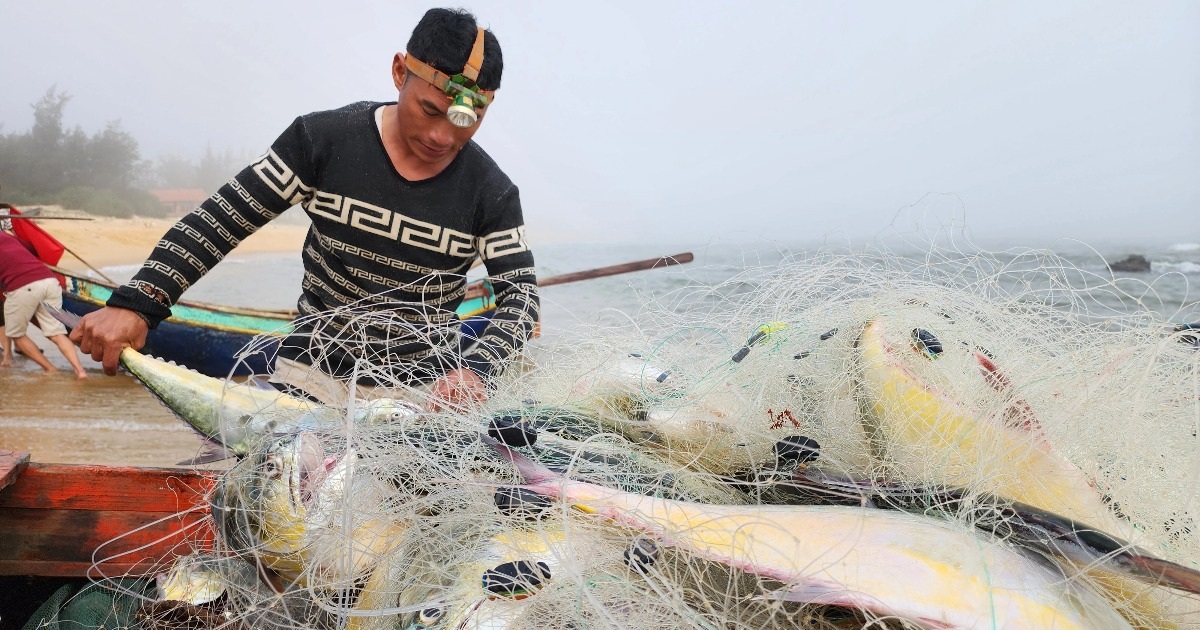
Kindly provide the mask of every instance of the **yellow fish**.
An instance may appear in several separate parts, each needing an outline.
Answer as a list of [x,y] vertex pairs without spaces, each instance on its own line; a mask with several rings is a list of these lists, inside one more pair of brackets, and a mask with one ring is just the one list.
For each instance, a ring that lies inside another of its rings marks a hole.
[[[859,354],[862,403],[868,419],[874,423],[875,442],[900,479],[943,486],[962,487],[994,494],[1086,525],[1115,538],[1137,542],[1137,530],[1111,510],[1085,473],[1060,453],[1045,439],[1033,410],[1013,392],[1007,377],[983,350],[955,343],[948,323],[945,334],[877,317],[866,326],[856,343]],[[1162,618],[1168,594],[1095,565],[1066,565],[1083,572],[1143,627],[1173,629],[1176,625]],[[974,395],[974,405],[963,404],[962,400]],[[987,409],[987,414],[976,414],[972,409]],[[938,318],[926,318],[924,322],[938,322]]]
[[1111,535],[1130,540],[1133,528],[1117,519],[1083,471],[1060,454],[1042,437],[1030,410],[1018,400],[1009,400],[988,417],[978,417],[947,390],[933,385],[927,370],[939,369],[944,373],[964,373],[983,390],[1006,387],[1003,376],[982,352],[960,348],[939,340],[927,329],[893,326],[889,321],[878,317],[866,326],[857,343],[861,365],[860,384],[868,417],[875,423],[876,439],[901,477],[928,483],[985,490],[1101,529]]
[[557,498],[582,511],[595,513],[652,535],[660,543],[763,577],[784,582],[781,598],[809,603],[860,608],[879,615],[901,617],[930,628],[1086,629],[1131,628],[1101,596],[1014,549],[949,522],[904,513],[839,506],[729,506],[689,503],[626,493],[561,477],[495,441],[484,440],[511,459],[525,478],[528,489]]
[[383,482],[355,469],[359,457],[352,447],[337,455],[326,455],[323,444],[313,433],[301,432],[281,436],[265,449],[246,458],[222,477],[211,500],[214,519],[223,542],[235,552],[249,553],[293,583],[317,587],[346,588],[369,571],[376,559],[385,553],[402,528],[377,509],[388,491]]

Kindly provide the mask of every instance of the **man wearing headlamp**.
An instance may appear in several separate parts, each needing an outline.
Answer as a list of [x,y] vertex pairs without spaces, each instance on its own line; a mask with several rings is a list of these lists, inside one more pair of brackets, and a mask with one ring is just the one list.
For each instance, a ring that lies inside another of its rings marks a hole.
[[[313,219],[303,250],[304,277],[294,332],[281,343],[272,380],[333,404],[343,402],[352,383],[359,395],[373,387],[399,384],[429,388],[435,407],[484,399],[487,383],[515,359],[535,328],[539,305],[533,257],[525,239],[525,228],[517,188],[472,138],[499,88],[503,64],[499,42],[464,10],[431,9],[414,29],[405,54],[395,54],[391,74],[399,96],[396,103],[359,102],[339,109],[299,116],[263,157],[246,168],[167,232],[136,277],[115,292],[106,308],[85,317],[70,337],[114,375],[121,348],[143,346],[147,330],[166,318],[183,292],[251,233],[296,203]],[[474,347],[461,350],[456,308],[465,295],[465,273],[477,257],[483,261],[496,293],[496,313]]]

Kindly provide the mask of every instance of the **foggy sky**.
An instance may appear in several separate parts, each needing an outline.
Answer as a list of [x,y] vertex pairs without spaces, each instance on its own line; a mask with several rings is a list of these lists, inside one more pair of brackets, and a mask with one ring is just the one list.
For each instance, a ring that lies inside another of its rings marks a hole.
[[[957,195],[974,236],[1042,246],[1059,237],[1122,242],[1200,242],[1200,3],[1192,1],[930,2],[527,2],[480,0],[461,3],[497,34],[506,56],[503,86],[476,139],[519,185],[531,238],[685,243],[740,238],[790,241],[869,236],[887,228],[899,211],[931,192]],[[208,148],[259,155],[297,115],[361,100],[393,100],[389,63],[429,4],[392,1],[303,2],[208,0],[200,2],[0,0],[4,55],[0,63],[0,121],[4,132],[25,131],[32,123],[32,106],[52,84],[72,95],[65,122],[93,133],[115,118],[138,139],[144,158],[173,153],[196,159]]]

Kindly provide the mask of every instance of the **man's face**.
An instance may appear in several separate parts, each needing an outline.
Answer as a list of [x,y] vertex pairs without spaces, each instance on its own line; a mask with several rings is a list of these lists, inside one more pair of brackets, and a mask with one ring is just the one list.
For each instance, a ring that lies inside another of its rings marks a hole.
[[408,72],[404,65],[403,56],[397,53],[393,67],[393,78],[399,92],[397,106],[401,138],[413,155],[424,162],[435,164],[450,161],[478,130],[485,116],[485,111],[476,109],[479,119],[471,128],[458,128],[447,119],[447,111],[451,103],[450,99],[440,90],[418,77]]

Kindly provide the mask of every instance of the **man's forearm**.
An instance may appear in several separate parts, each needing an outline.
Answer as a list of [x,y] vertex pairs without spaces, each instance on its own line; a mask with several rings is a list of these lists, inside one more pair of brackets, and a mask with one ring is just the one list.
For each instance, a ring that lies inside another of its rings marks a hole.
[[146,316],[151,326],[170,316],[170,308],[188,288],[201,278],[248,236],[287,209],[291,204],[266,190],[252,165],[245,169],[192,212],[182,218],[162,237],[141,269],[130,282],[117,290],[107,304],[136,311]]
[[540,304],[538,290],[533,268],[522,268],[491,278],[496,291],[496,308],[488,325],[484,330],[475,348],[463,358],[466,365],[488,380],[499,375],[508,364],[518,356],[531,336],[540,318],[539,308]]

